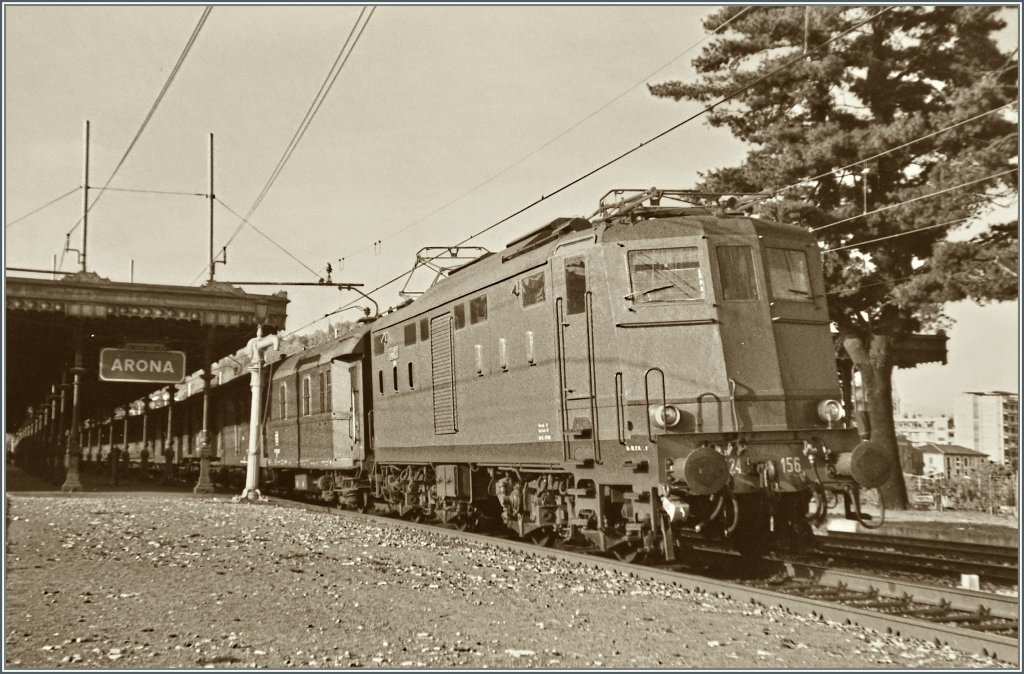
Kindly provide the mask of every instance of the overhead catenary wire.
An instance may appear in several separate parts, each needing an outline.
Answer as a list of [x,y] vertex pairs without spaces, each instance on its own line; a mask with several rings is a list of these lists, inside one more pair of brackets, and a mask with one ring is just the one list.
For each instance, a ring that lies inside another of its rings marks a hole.
[[973,216],[966,216],[940,223],[908,230],[856,243],[849,244],[823,250],[822,254],[835,252],[848,249],[858,248],[882,241],[909,235],[917,232],[950,226],[970,220]]
[[[222,246],[224,250],[233,242],[245,225],[255,228],[251,222],[251,218],[262,203],[298,146],[355,48],[376,8],[372,6],[367,14],[367,7],[363,6],[329,70],[290,140],[263,187],[244,216],[238,215],[240,222]],[[320,279],[320,274],[301,261],[300,264]],[[195,283],[205,272],[205,267],[189,284]]]
[[811,229],[810,231],[815,232],[857,219],[893,209],[894,208],[953,191],[965,187],[982,182],[994,179],[1017,171],[1017,168],[1013,168],[988,176],[947,188],[888,205],[874,210],[862,213]]
[[[594,117],[646,82],[651,78],[693,50],[737,20],[753,8],[745,6],[737,13],[676,55],[671,59],[594,110],[537,147],[489,177],[417,219],[384,236],[382,240],[389,240],[432,217],[505,174],[545,149]],[[371,249],[375,245],[369,245],[346,254],[352,256]]]
[[106,187],[106,191],[134,193],[141,193],[167,195],[184,196],[191,196],[209,198],[209,194],[198,192],[194,192],[167,190],[162,190],[138,188],[122,188]]
[[37,213],[71,195],[81,189],[81,186],[77,186],[33,210],[5,224],[5,230]]
[[214,197],[215,201],[251,228],[266,239],[269,242],[315,275],[319,277],[319,274],[300,259],[267,234],[254,225],[225,203],[218,197]]
[[962,126],[986,116],[1002,110],[1007,107],[1019,103],[1014,100],[990,110],[952,124],[876,154],[849,164],[812,177],[803,179],[792,184],[770,191],[772,196],[807,183],[816,181],[878,158],[907,147],[921,141]]
[[[717,101],[645,141],[551,192],[528,204],[520,209],[461,241],[453,247],[460,246],[499,226],[553,196],[571,187],[647,145],[665,136],[692,121],[699,118],[759,83],[798,62],[815,52],[869,23],[895,7],[889,6],[876,12],[836,35],[803,52],[797,57],[790,59],[748,83],[734,90]],[[365,293],[371,295],[411,274],[411,268]],[[313,321],[309,325],[347,309],[359,300],[353,301]]]
[[[123,165],[151,120],[164,97],[177,75],[196,40],[213,8],[212,6],[206,6],[186,44],[137,131],[102,187],[89,189],[96,189],[97,193],[86,210],[90,212],[105,192]],[[82,218],[65,234],[69,237],[82,222]]]
[[841,32],[767,72],[744,85],[738,87],[718,100],[690,116],[586,173],[532,202],[515,212],[490,225],[455,245],[461,245],[478,237],[550,198],[588,178],[651,143],[671,133],[685,125],[701,117],[756,85],[798,62],[817,51],[865,25],[894,8],[890,6],[882,9]]

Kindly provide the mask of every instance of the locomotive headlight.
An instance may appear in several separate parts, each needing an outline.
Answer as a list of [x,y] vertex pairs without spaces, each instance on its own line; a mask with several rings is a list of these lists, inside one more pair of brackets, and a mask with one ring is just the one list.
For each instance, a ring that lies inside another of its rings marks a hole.
[[838,422],[843,418],[845,413],[843,407],[838,401],[827,399],[820,402],[817,407],[817,414],[821,420],[830,423]]
[[675,426],[681,420],[681,413],[675,406],[669,405],[658,405],[651,408],[651,414],[654,421],[657,425],[663,428],[670,428]]

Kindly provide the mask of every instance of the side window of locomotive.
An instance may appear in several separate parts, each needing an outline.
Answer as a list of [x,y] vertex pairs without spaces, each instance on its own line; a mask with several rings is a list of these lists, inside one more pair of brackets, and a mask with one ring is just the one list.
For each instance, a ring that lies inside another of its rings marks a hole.
[[487,297],[485,294],[470,300],[470,320],[471,324],[476,324],[487,320]]
[[464,328],[466,324],[465,305],[461,304],[454,305],[454,325],[455,329],[459,329]]
[[385,335],[383,334],[372,337],[373,347],[373,351],[374,355],[383,355],[385,348]]
[[417,331],[417,327],[416,323],[410,323],[404,326],[404,345],[408,346],[416,344]]
[[805,251],[788,249],[767,248],[767,256],[772,299],[787,301],[813,301],[813,296],[811,290],[807,255]]
[[716,250],[720,280],[724,300],[758,300],[757,288],[752,257],[752,250],[750,246],[719,246]]
[[626,297],[636,304],[647,303],[702,300],[704,296],[704,285],[700,265],[698,250],[695,246],[663,249],[632,250],[627,253],[627,258],[632,292]]
[[419,325],[419,337],[421,342],[428,340],[429,336],[429,320],[425,318],[420,320]]
[[586,264],[584,257],[574,257],[565,259],[566,312],[568,316],[585,312],[585,298],[587,289]]
[[545,301],[545,271],[540,272],[524,277],[521,282],[522,292],[522,304],[524,308],[536,305]]

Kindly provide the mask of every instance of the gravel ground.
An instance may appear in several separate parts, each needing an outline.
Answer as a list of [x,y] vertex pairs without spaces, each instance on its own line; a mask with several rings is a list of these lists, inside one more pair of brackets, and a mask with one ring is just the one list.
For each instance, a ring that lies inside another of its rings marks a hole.
[[996,666],[990,660],[922,643],[680,589],[619,574],[456,541],[443,535],[374,524],[336,514],[230,501],[225,495],[203,496],[162,493],[10,494],[7,503],[5,631],[5,668],[239,668],[243,667],[542,668],[982,668]]

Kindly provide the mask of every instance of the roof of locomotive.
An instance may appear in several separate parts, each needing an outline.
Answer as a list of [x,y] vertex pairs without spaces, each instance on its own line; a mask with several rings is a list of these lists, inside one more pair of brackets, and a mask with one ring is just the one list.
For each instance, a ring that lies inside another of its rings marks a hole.
[[512,241],[505,250],[487,254],[459,268],[434,284],[418,299],[393,311],[369,326],[374,331],[384,330],[529,270],[544,265],[556,249],[569,243],[584,241],[592,236],[594,246],[602,243],[656,239],[682,236],[731,235],[769,236],[774,239],[788,239],[808,245],[815,240],[805,228],[756,218],[742,213],[716,212],[704,207],[649,207],[633,210],[633,217],[623,217],[601,222],[592,222],[584,218],[559,218]]

